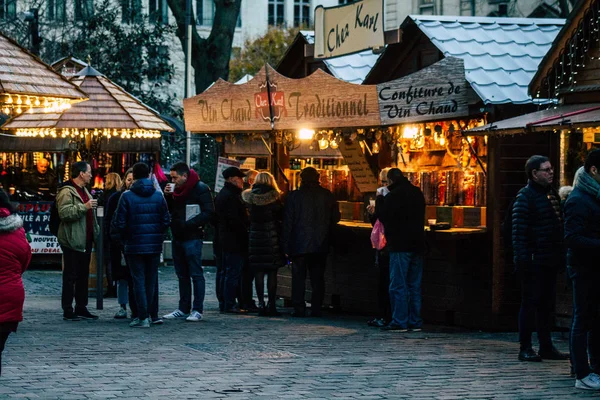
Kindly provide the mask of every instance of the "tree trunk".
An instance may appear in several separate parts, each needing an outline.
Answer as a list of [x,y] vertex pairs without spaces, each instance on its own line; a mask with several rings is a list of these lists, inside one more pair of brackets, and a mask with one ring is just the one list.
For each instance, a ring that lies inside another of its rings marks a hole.
[[[197,31],[194,15],[192,18],[192,51],[191,64],[194,69],[194,78],[196,93],[200,93],[219,78],[227,80],[229,73],[229,62],[231,54],[233,37],[241,6],[241,0],[215,0],[215,14],[210,35],[205,39],[200,37]],[[176,20],[177,26],[176,33],[185,52],[185,32],[186,0],[168,0],[168,4]]]

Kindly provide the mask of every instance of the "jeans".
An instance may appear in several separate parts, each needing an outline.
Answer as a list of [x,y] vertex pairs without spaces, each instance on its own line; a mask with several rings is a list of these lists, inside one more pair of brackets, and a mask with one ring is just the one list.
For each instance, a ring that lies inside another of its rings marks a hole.
[[597,287],[600,277],[600,273],[596,271],[590,271],[580,272],[569,266],[569,274],[571,278],[573,290],[573,319],[570,338],[571,346],[571,356],[577,379],[581,379],[587,376],[591,371],[588,362],[588,350],[589,352],[589,358],[594,368],[598,367],[596,364],[600,358],[598,335],[600,332],[600,324],[598,312],[598,307],[600,304],[600,295]]
[[389,254],[386,250],[378,251],[376,249],[377,253],[378,265],[379,269],[378,292],[377,296],[378,300],[378,317],[387,322],[391,321],[391,309],[389,289],[390,277],[389,260]]
[[520,348],[523,349],[532,348],[532,332],[537,328],[537,332],[540,351],[548,351],[552,349],[551,330],[556,293],[556,273],[551,267],[543,271],[539,269],[519,271],[521,282],[522,301],[519,316],[519,334]]
[[158,267],[160,260],[160,254],[129,254],[127,258],[133,280],[134,292],[137,305],[137,318],[143,320],[149,317],[149,312],[153,313],[157,307],[155,299],[155,292],[157,287],[158,273]]
[[389,324],[405,328],[422,328],[421,309],[421,286],[423,267],[423,257],[413,252],[389,252],[389,258],[390,278],[389,295],[392,308],[392,320]]
[[81,310],[86,308],[88,304],[88,290],[89,268],[91,257],[91,251],[82,252],[76,251],[63,246],[63,264],[62,287],[62,294],[61,298],[62,308],[64,312],[73,312],[73,298],[75,298],[75,306],[76,310]]
[[242,269],[241,276],[240,291],[240,295],[242,307],[248,309],[256,305],[253,298],[253,288],[254,272],[249,264],[250,263],[245,263]]
[[225,303],[225,310],[228,310],[232,308],[236,305],[236,298],[238,295],[240,289],[241,279],[241,273],[246,263],[246,255],[237,253],[224,253],[223,258],[225,275],[224,280],[224,286],[223,295]]
[[2,365],[2,353],[5,347],[5,344],[11,332],[9,331],[5,331],[7,332],[0,332],[0,375],[1,377]]
[[215,254],[215,261],[217,270],[216,275],[216,286],[215,284],[216,296],[219,303],[219,307],[220,311],[225,311],[224,289],[225,277],[225,273],[223,261],[223,254]]
[[310,275],[311,287],[311,306],[312,312],[320,312],[323,304],[325,293],[325,279],[324,279],[327,260],[327,253],[312,253],[292,257],[292,304],[296,311],[304,311],[306,306],[305,301],[305,290],[307,270]]
[[[195,240],[181,241],[173,240],[172,245],[173,260],[175,269],[179,282],[179,292],[180,296],[179,305],[179,310],[187,314],[192,310],[203,313],[203,309],[205,294],[205,279],[202,266],[202,240],[196,239]],[[193,286],[193,305],[192,302],[192,284]]]

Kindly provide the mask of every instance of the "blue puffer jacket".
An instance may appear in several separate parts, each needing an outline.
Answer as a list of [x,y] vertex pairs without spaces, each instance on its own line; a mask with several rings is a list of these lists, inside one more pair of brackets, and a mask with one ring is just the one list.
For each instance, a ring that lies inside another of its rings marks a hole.
[[166,201],[161,193],[155,189],[151,179],[141,179],[134,182],[130,189],[122,194],[111,225],[111,237],[117,236],[124,245],[124,254],[157,254],[162,252],[162,246],[166,230],[170,223],[170,218]]
[[560,215],[560,206],[557,192],[551,187],[544,187],[530,180],[527,186],[519,191],[512,208],[512,241],[514,252],[514,263],[517,269],[527,270],[532,268],[536,270],[550,268],[560,268],[564,267],[565,256],[562,223]]

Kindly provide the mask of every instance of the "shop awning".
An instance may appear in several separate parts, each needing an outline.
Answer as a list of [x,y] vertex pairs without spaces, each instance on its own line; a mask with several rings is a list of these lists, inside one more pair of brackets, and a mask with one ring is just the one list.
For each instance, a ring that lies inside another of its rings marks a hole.
[[563,105],[492,123],[466,131],[467,135],[507,135],[518,134],[530,131],[541,131],[568,128],[574,128],[600,124],[600,103],[579,104]]

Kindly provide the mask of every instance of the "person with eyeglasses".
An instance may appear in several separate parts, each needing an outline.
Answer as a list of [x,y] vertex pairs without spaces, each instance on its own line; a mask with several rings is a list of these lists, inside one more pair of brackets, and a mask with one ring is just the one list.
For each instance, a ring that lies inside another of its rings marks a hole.
[[[554,347],[551,336],[555,301],[557,272],[565,267],[565,255],[563,234],[562,215],[559,196],[553,185],[554,171],[548,158],[540,155],[535,155],[526,160],[525,169],[528,179],[527,185],[518,192],[512,208],[512,240],[514,264],[520,280],[522,298],[519,316],[519,334],[520,348],[518,359],[522,361],[565,360],[569,358],[568,354],[561,353]],[[532,345],[532,332],[537,329],[539,352],[534,351]]]

